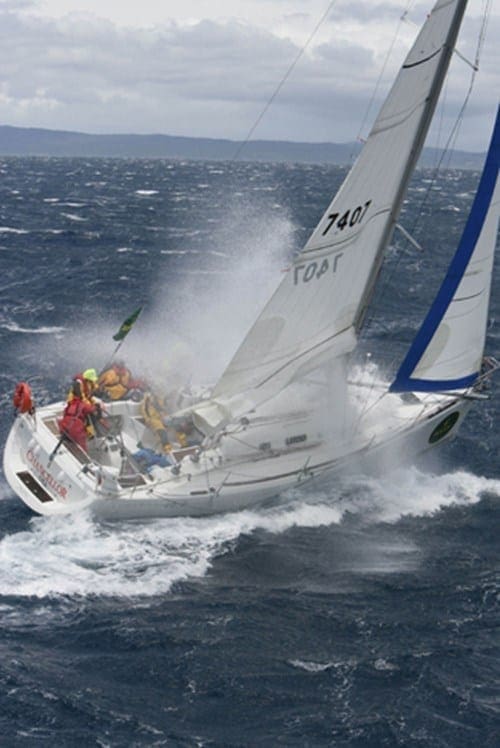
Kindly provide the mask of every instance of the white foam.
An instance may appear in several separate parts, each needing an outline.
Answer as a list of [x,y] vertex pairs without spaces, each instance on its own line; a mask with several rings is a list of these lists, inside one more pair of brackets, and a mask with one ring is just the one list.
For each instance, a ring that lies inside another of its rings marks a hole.
[[61,215],[69,220],[76,222],[85,222],[88,220],[87,219],[83,217],[76,214],[63,212],[62,211]]
[[335,667],[335,663],[331,662],[323,663],[319,663],[311,661],[294,660],[290,660],[289,664],[298,669],[304,670],[310,673],[316,673],[323,672],[333,667]]
[[15,228],[6,226],[0,226],[0,233],[10,233],[22,235],[20,234],[26,234],[30,233],[28,230]]
[[394,471],[381,478],[367,478],[352,480],[351,489],[356,491],[356,497],[351,500],[350,511],[362,512],[373,521],[395,522],[405,516],[427,516],[435,514],[445,507],[455,504],[473,504],[478,502],[485,492],[500,496],[500,480],[490,479],[472,474],[465,471],[459,471],[438,475],[423,472],[415,467],[409,467]]
[[101,525],[86,514],[67,517],[33,519],[28,530],[4,537],[0,543],[0,594],[41,597],[68,596],[152,596],[168,592],[176,582],[206,574],[214,558],[227,551],[239,536],[260,528],[276,534],[294,526],[314,527],[338,522],[342,513],[335,507],[301,504],[278,508],[264,512],[243,512],[204,519],[183,518],[143,523]]
[[3,328],[12,332],[30,334],[55,334],[63,332],[65,329],[64,327],[56,326],[44,326],[37,328],[25,328],[20,326],[16,323],[6,323],[2,325]]
[[454,503],[476,503],[486,491],[500,497],[500,481],[479,477],[463,471],[437,476],[427,475],[413,467],[384,480],[360,479],[355,483],[339,485],[327,493],[293,491],[288,494],[289,503],[265,509],[251,510],[199,519],[191,518],[164,519],[149,522],[101,524],[85,513],[69,517],[33,518],[27,530],[6,536],[0,542],[0,594],[37,597],[142,596],[148,597],[168,593],[177,582],[206,575],[214,560],[232,548],[239,537],[260,530],[277,535],[295,527],[315,528],[339,525],[345,512],[356,513],[368,522],[393,522],[405,515],[430,515]]

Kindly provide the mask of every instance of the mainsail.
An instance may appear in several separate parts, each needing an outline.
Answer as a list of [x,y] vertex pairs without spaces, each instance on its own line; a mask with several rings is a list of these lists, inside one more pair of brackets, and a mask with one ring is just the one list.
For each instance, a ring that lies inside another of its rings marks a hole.
[[476,196],[459,245],[442,285],[391,386],[391,391],[428,391],[455,390],[470,387],[480,373],[485,340],[494,253],[496,245],[500,211],[500,183],[499,176],[500,154],[500,111],[499,107],[490,146]]
[[214,388],[211,400],[197,408],[195,415],[206,430],[215,429],[275,395],[291,382],[317,366],[348,354],[353,350],[383,257],[396,222],[407,185],[422,148],[448,66],[465,9],[467,0],[438,0],[407,57],[378,116],[359,157],[301,253],[297,257]]

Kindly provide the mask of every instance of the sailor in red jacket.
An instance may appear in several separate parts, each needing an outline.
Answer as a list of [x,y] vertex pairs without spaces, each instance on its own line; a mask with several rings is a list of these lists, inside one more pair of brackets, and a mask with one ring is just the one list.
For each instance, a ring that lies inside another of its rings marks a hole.
[[86,427],[88,422],[89,416],[97,413],[98,406],[76,396],[74,396],[66,406],[64,412],[63,417],[59,423],[60,432],[77,444],[85,451],[87,451],[87,431]]

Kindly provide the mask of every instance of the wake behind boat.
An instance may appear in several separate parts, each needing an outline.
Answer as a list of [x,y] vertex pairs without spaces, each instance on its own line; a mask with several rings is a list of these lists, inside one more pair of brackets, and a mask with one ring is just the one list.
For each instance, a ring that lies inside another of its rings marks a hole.
[[396,79],[358,159],[314,231],[210,393],[173,415],[190,421],[200,437],[200,444],[173,447],[169,463],[144,466],[137,459],[138,446],[157,451],[157,436],[144,420],[140,403],[124,399],[107,405],[108,430],[83,447],[68,438],[61,440],[59,423],[66,403],[58,403],[35,410],[22,406],[7,440],[3,466],[9,484],[28,506],[40,514],[65,514],[88,506],[105,517],[202,515],[247,507],[306,481],[322,479],[345,470],[370,470],[411,458],[454,436],[474,399],[481,399],[484,380],[499,366],[495,360],[483,358],[493,262],[500,209],[498,174],[500,155],[500,117],[496,122],[481,180],[463,235],[440,290],[393,381],[365,381],[353,370],[358,340],[387,246],[395,228],[406,189],[424,143],[466,7],[465,0],[439,0],[427,20]]

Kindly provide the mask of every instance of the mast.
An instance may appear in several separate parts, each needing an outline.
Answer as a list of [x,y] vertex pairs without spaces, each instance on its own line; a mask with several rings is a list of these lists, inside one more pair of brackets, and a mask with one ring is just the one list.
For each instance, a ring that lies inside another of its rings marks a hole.
[[[384,233],[381,237],[372,276],[365,290],[355,322],[355,328],[358,333],[362,326],[367,308],[373,295],[377,279],[383,259],[383,254],[391,239],[397,222],[403,201],[408,185],[421,153],[432,120],[456,41],[466,8],[467,0],[459,0],[456,4],[456,10],[450,26],[448,34],[441,48],[441,56],[427,100],[427,105],[422,111],[420,123],[413,147],[410,152],[404,171],[400,186],[395,198],[391,215]],[[430,57],[411,62],[411,53],[402,67],[402,71],[421,65],[429,61]],[[438,3],[431,13],[435,13],[443,5],[452,4],[449,0],[444,3]],[[382,110],[371,132],[376,134],[379,121],[383,115]]]

